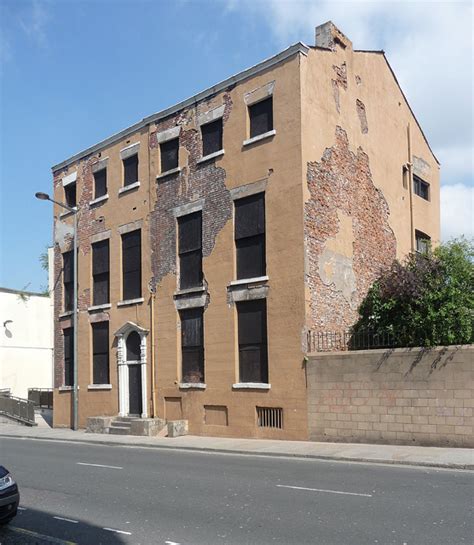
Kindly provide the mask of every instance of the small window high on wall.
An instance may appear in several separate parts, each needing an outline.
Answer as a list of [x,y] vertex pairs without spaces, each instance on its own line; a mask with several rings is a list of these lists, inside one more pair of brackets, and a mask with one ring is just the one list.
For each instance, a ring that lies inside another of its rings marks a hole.
[[429,184],[416,175],[413,175],[413,190],[415,194],[426,200],[429,200]]
[[250,138],[266,133],[273,130],[273,101],[272,96],[266,99],[251,105],[248,107],[250,123]]
[[222,150],[223,144],[223,125],[222,118],[218,119],[218,120],[205,124],[201,126],[202,140],[203,149],[202,153],[203,157],[207,156]]
[[178,167],[179,161],[179,137],[160,143],[161,167],[161,172],[164,173],[168,171],[172,170]]
[[76,192],[76,183],[75,182],[71,183],[70,183],[64,187],[65,199],[67,206],[71,207],[72,208],[76,207],[77,203]]
[[95,172],[94,173],[94,198],[98,199],[97,198],[105,196],[107,193],[107,168],[103,168]]
[[123,158],[124,180],[124,187],[135,183],[138,181],[138,153],[131,156],[124,159]]

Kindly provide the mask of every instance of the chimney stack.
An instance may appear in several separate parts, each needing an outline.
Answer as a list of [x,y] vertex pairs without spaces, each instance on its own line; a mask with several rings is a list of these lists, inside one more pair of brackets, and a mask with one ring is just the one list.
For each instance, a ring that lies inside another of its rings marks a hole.
[[352,42],[330,21],[316,27],[315,32],[315,46],[328,49],[335,51],[337,44],[344,49],[348,48],[352,50]]

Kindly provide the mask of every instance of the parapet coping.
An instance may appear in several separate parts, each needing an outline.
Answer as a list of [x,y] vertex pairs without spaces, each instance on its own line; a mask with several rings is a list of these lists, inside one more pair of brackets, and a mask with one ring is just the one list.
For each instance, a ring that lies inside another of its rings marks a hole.
[[309,50],[308,46],[301,42],[297,42],[283,51],[261,62],[226,79],[215,85],[208,88],[177,104],[145,118],[138,122],[57,164],[52,167],[53,172],[68,166],[72,163],[100,150],[137,131],[156,121],[163,119],[199,102],[232,86],[256,75],[268,69],[280,64],[293,56],[300,53],[306,56]]
[[405,354],[411,352],[426,351],[427,354],[435,352],[439,352],[446,349],[452,349],[465,350],[474,349],[474,344],[467,344],[465,345],[455,345],[426,347],[410,347],[388,348],[369,349],[357,350],[308,352],[306,355],[306,359],[317,359],[330,357],[335,358],[348,357],[348,358],[358,354],[370,355],[371,354],[385,354],[389,352],[392,354]]

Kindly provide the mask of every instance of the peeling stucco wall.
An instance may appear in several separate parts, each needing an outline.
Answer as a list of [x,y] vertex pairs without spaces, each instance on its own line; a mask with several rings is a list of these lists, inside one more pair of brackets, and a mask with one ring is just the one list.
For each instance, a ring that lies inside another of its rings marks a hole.
[[[55,371],[54,382],[55,388],[64,384],[64,378],[63,328],[71,327],[73,321],[69,318],[59,318],[63,311],[63,279],[62,275],[63,263],[62,254],[73,249],[73,238],[74,230],[72,220],[72,215],[59,216],[54,220],[54,239],[55,243],[54,254],[54,276],[55,280],[54,291],[54,334],[55,338],[54,367]],[[107,229],[105,219],[100,213],[100,209],[89,203],[93,200],[94,182],[92,166],[100,160],[100,154],[94,154],[82,160],[78,167],[76,186],[77,190],[78,224],[78,249],[79,257],[88,255],[91,251],[91,237]],[[89,286],[78,291],[78,312],[87,314],[87,310],[91,304],[91,290]],[[62,184],[62,177],[67,173],[64,171],[55,172],[53,184],[55,188]],[[79,289],[82,284],[79,280]]]
[[333,64],[333,69],[335,73],[336,78],[331,80],[333,92],[333,96],[338,114],[340,111],[340,89],[347,90],[347,68],[346,63],[343,63],[339,66]]
[[[158,286],[167,274],[177,274],[176,267],[176,220],[173,209],[202,199],[202,252],[204,258],[210,255],[214,247],[217,236],[232,215],[232,199],[225,183],[226,173],[224,169],[215,165],[214,160],[202,163],[197,162],[202,156],[202,144],[197,118],[211,108],[211,102],[205,102],[192,109],[187,110],[164,122],[159,123],[150,136],[150,149],[157,148],[156,133],[175,126],[181,126],[179,154],[187,153],[187,165],[179,173],[158,180],[156,184],[156,199],[154,208],[150,215],[150,240],[152,251],[152,269],[155,282]],[[223,99],[225,105],[223,119],[224,128],[232,108],[231,95],[225,94]]]
[[360,125],[361,133],[364,134],[368,133],[368,125],[365,106],[363,102],[357,98],[356,103],[356,107],[357,113],[360,123]]
[[357,308],[372,283],[382,270],[391,264],[396,255],[396,240],[388,221],[389,209],[382,192],[374,186],[368,156],[360,146],[355,153],[350,150],[347,133],[338,125],[335,132],[335,141],[332,147],[326,149],[320,161],[307,163],[307,185],[310,197],[305,204],[305,216],[304,221],[307,268],[305,278],[309,293],[309,314],[307,318],[307,328],[326,331],[339,331],[352,325],[357,317]]

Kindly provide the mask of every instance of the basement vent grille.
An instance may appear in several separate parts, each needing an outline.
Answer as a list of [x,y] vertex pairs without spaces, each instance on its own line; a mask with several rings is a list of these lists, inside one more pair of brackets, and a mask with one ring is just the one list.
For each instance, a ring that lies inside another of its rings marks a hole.
[[257,417],[258,427],[274,428],[283,429],[283,408],[263,407],[257,407]]

